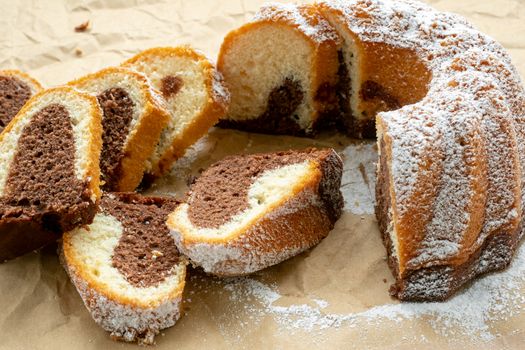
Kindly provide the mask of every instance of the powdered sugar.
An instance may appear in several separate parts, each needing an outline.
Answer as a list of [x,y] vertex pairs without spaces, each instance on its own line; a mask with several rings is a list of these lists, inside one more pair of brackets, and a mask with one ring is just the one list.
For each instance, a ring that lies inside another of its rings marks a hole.
[[[298,239],[296,234],[301,227],[296,227],[287,221],[287,217],[303,210],[310,213],[314,211],[308,208],[316,208],[320,205],[316,194],[308,190],[304,190],[296,195],[279,207],[264,215],[248,228],[244,234],[223,242],[208,241],[204,240],[193,242],[189,238],[186,242],[184,235],[175,227],[168,225],[178,248],[185,255],[195,264],[202,267],[206,272],[222,276],[231,276],[248,274],[278,263],[298,254],[303,251],[318,243],[322,236]],[[273,248],[272,243],[280,241],[287,242],[287,246],[282,246],[277,249]],[[272,226],[270,228],[268,222],[272,222]],[[171,218],[169,222],[175,222]]]
[[268,3],[259,10],[254,16],[253,21],[273,21],[277,22],[282,21],[286,21],[296,26],[297,29],[305,34],[305,35],[319,43],[327,41],[339,42],[339,36],[326,20],[316,13],[312,11],[308,11],[294,4]]
[[[401,276],[408,269],[416,270],[420,267],[440,266],[454,261],[473,273],[466,261],[495,232],[507,232],[511,235],[517,235],[517,226],[521,218],[522,206],[517,197],[518,193],[525,199],[523,171],[525,159],[523,155],[524,115],[523,90],[520,79],[503,47],[491,38],[475,29],[464,19],[456,15],[438,12],[426,5],[410,0],[391,1],[383,0],[334,0],[321,3],[324,8],[331,9],[360,41],[385,43],[394,47],[408,49],[416,54],[432,76],[426,97],[415,104],[405,106],[397,110],[378,114],[379,143],[385,146],[385,162],[389,176],[389,205],[392,209],[390,222],[381,222],[380,227],[393,227],[391,235],[400,248],[395,258]],[[416,289],[433,299],[429,286],[437,290],[454,289],[454,285],[467,282],[463,277],[452,278],[446,287],[449,277],[430,270],[427,275],[399,286],[417,285]],[[400,297],[416,297],[398,291]],[[500,263],[486,264],[497,269]],[[499,245],[508,244],[510,250],[514,245],[510,241]],[[501,259],[501,255],[495,254],[494,259]],[[504,160],[497,156],[507,154]],[[515,138],[517,143],[506,142]],[[519,153],[521,159],[512,158]]]
[[86,307],[95,321],[105,330],[111,332],[111,336],[117,339],[121,339],[129,342],[136,341],[142,344],[154,344],[154,337],[163,329],[173,326],[180,316],[180,306],[182,298],[182,287],[176,295],[161,301],[156,307],[146,308],[136,307],[130,303],[127,303],[114,298],[109,297],[92,286],[78,274],[74,266],[65,264],[64,254],[60,251],[60,258],[65,269],[83,300]]
[[221,73],[217,70],[213,70],[212,75],[212,93],[214,97],[214,100],[219,101],[220,101],[225,104],[229,104],[230,98],[231,98],[229,90],[226,89],[223,77]]
[[375,163],[377,160],[377,155],[374,149],[375,144],[367,142],[363,142],[358,144],[352,144],[345,148],[340,154],[344,162],[341,189],[343,194],[345,203],[344,209],[355,214],[372,214],[374,211],[374,191],[376,178],[375,171]]
[[389,321],[400,323],[407,319],[427,319],[435,332],[445,337],[465,336],[486,341],[493,339],[499,335],[491,330],[491,323],[500,320],[505,320],[521,312],[521,307],[525,302],[525,297],[520,293],[525,284],[525,246],[522,246],[518,251],[513,263],[505,272],[491,275],[477,281],[470,287],[446,302],[438,303],[397,303],[374,306],[365,311],[345,314],[336,314],[325,312],[330,303],[325,300],[314,298],[307,304],[279,305],[282,297],[279,293],[276,285],[266,284],[251,278],[238,278],[227,281],[225,287],[230,293],[229,297],[232,302],[239,302],[253,298],[257,303],[250,303],[249,310],[259,322],[263,317],[271,316],[278,325],[281,332],[317,332],[318,336],[323,336],[323,331],[329,328],[354,327],[365,324],[378,324]]

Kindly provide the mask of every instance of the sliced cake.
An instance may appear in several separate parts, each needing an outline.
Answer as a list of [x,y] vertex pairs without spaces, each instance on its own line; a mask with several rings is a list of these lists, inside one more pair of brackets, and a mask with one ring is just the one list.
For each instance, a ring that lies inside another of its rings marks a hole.
[[[375,116],[380,112],[398,109],[403,106],[413,104],[425,97],[432,76],[425,61],[419,58],[420,53],[412,47],[402,44],[386,42],[382,40],[371,40],[362,33],[368,31],[364,23],[367,19],[372,22],[368,6],[372,8],[377,4],[363,2],[359,3],[340,0],[329,0],[321,2],[317,5],[322,14],[337,31],[342,41],[341,52],[342,64],[349,69],[348,85],[343,93],[347,96],[346,100],[342,105],[342,109],[346,111],[347,132],[354,137],[362,138],[366,137],[371,138],[375,137]],[[396,21],[404,16],[393,10],[391,14],[391,29],[402,27],[401,23]],[[376,38],[382,34],[370,33]]]
[[342,171],[342,161],[333,149],[309,150],[227,157],[213,165],[202,174],[192,186],[186,202],[177,207],[168,220],[168,226],[180,251],[196,265],[201,266],[206,272],[221,276],[234,276],[248,274],[283,261],[317,244],[327,235],[342,212],[343,198],[340,190]]
[[100,209],[91,225],[64,234],[60,255],[64,266],[94,320],[115,339],[146,344],[153,344],[155,335],[161,330],[172,326],[179,319],[182,294],[185,283],[186,261],[179,253],[165,223],[168,215],[178,203],[172,199],[147,197],[129,193],[104,194],[101,202]]
[[100,195],[99,184],[99,160],[101,145],[101,112],[96,100],[93,96],[79,92],[69,87],[60,87],[41,92],[28,101],[0,136],[0,260],[10,259],[41,247],[59,238],[63,232],[89,223],[93,220]]
[[229,33],[225,38],[221,48],[218,60],[218,67],[224,78],[231,95],[231,104],[227,115],[221,119],[220,126],[237,128],[248,131],[277,134],[311,135],[323,124],[333,124],[339,120],[339,100],[337,94],[339,83],[346,83],[338,75],[347,77],[347,69],[343,66],[342,53],[338,52],[340,41],[337,33],[319,13],[315,5],[271,4],[261,8],[251,22]]
[[40,83],[25,73],[17,70],[0,70],[0,134],[22,107],[33,95],[42,90]]
[[167,47],[165,48],[155,48],[144,51],[127,61],[123,65],[134,69],[146,75],[154,87],[161,92],[170,114],[170,119],[168,125],[163,131],[155,152],[151,159],[151,167],[147,172],[153,177],[161,176],[169,171],[174,161],[184,155],[186,149],[207,133],[210,128],[225,114],[229,103],[229,94],[223,85],[222,78],[213,65],[205,56],[188,47]]
[[96,96],[103,112],[102,124],[103,128],[103,145],[100,160],[102,187],[105,191],[133,191],[140,184],[145,170],[149,167],[148,160],[153,154],[163,128],[167,126],[169,115],[159,94],[153,89],[145,76],[132,70],[120,67],[111,67],[68,83],[76,88]]

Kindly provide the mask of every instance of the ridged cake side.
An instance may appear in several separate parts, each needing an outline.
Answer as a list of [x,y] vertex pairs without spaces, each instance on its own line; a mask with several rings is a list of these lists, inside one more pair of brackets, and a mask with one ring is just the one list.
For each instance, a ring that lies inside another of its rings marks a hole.
[[[404,108],[402,103],[393,111],[377,113],[377,123],[379,152],[377,194],[377,217],[388,251],[390,264],[397,281],[391,293],[402,300],[443,300],[476,275],[503,268],[509,263],[521,232],[521,223],[523,215],[523,135],[524,95],[520,79],[505,50],[492,39],[476,30],[460,16],[435,11],[428,6],[412,1],[383,1],[379,0],[335,1],[320,4],[331,17],[331,22],[337,23],[350,33],[362,61],[353,77],[363,83],[353,92],[356,106],[366,106],[366,82],[363,77],[375,71],[375,83],[390,91],[389,95],[411,96],[398,87],[388,88],[389,84],[416,86],[423,94],[419,101],[410,101]],[[417,77],[412,70],[400,69],[396,58],[386,67],[398,73],[391,75],[384,69],[377,70],[364,64],[370,54],[367,47],[383,45],[383,56],[402,57],[394,53],[404,50],[412,54],[411,65],[422,65],[429,74],[419,74],[421,78],[428,76],[425,84],[411,83],[412,76]],[[376,96],[376,105],[386,101],[384,97]]]

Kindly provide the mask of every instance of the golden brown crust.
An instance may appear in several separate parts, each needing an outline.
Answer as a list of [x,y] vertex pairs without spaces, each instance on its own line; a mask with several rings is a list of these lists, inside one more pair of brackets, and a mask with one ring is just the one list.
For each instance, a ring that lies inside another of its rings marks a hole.
[[173,139],[171,147],[162,157],[158,164],[158,166],[152,173],[155,177],[159,177],[169,172],[173,163],[178,159],[183,156],[189,146],[193,144],[202,137],[207,134],[209,128],[216,124],[220,117],[226,114],[229,103],[229,96],[220,95],[215,92],[214,84],[223,84],[215,67],[205,56],[201,55],[190,49],[199,61],[206,77],[206,85],[208,93],[208,102],[201,111],[186,128],[183,137]]
[[141,94],[144,98],[144,103],[142,112],[138,119],[136,127],[130,131],[131,137],[126,143],[122,151],[125,155],[121,160],[121,175],[114,190],[122,192],[131,191],[135,190],[140,183],[146,168],[146,163],[154,151],[162,130],[167,124],[169,120],[169,115],[161,101],[160,93],[150,86],[148,79],[142,74],[127,68],[121,67],[110,67],[97,72],[69,82],[68,85],[80,88],[85,84],[95,79],[100,79],[109,74],[123,74],[130,75],[140,82],[141,86]]
[[197,51],[189,46],[177,46],[175,47],[158,47],[152,48],[142,51],[129,59],[123,62],[122,66],[126,67],[133,66],[136,62],[147,60],[149,56],[166,57],[170,57],[174,56],[179,57],[186,57],[198,61],[204,60],[205,61],[209,60],[201,53]]
[[[216,91],[216,84],[223,84],[222,80],[214,65],[207,58],[207,57],[188,46],[179,46],[177,47],[161,47],[148,49],[125,61],[122,65],[126,67],[132,67],[136,62],[148,60],[148,57],[153,55],[159,57],[185,57],[199,62],[200,65],[206,78],[205,82],[207,90],[208,100],[206,104],[197,116],[188,125],[180,137],[173,138],[171,145],[165,153],[161,155],[157,164],[152,164],[152,169],[148,170],[153,177],[159,177],[169,172],[173,163],[179,158],[183,156],[189,146],[190,146],[203,136],[207,134],[208,130],[226,113],[229,103],[229,95],[221,94]],[[220,89],[224,89],[223,85]]]
[[[175,299],[182,295],[185,284],[186,269],[183,269],[183,274],[181,277],[181,282],[176,290],[165,296],[164,300],[156,300],[156,303],[145,303],[141,300],[135,299],[115,293],[107,286],[91,278],[91,274],[86,271],[88,267],[83,264],[77,257],[71,240],[71,231],[63,235],[60,253],[62,263],[68,272],[71,278],[76,278],[81,282],[86,284],[88,289],[94,290],[99,294],[109,299],[122,305],[127,305],[133,308],[140,308],[144,309],[158,307],[165,299]],[[181,264],[186,264],[186,262],[182,260]]]
[[[424,156],[419,163],[419,169],[414,183],[417,187],[412,190],[410,198],[403,200],[404,209],[402,215],[399,211],[399,207],[395,201],[397,197],[394,192],[394,178],[390,170],[388,172],[389,194],[391,202],[390,208],[384,207],[379,210],[383,211],[391,209],[393,216],[392,220],[395,226],[393,229],[396,233],[398,242],[397,249],[398,274],[402,277],[407,269],[414,270],[422,267],[422,265],[406,264],[417,256],[422,242],[427,234],[429,222],[433,219],[432,205],[436,200],[441,187],[444,161],[444,152],[440,143],[436,139],[436,143],[426,145],[426,152],[421,152]],[[484,223],[487,188],[488,184],[486,175],[487,165],[487,157],[483,140],[471,134],[471,138],[462,141],[471,146],[472,152],[466,176],[469,180],[469,185],[471,196],[465,207],[470,219],[463,235],[461,245],[467,248],[473,246]],[[392,140],[385,122],[382,118],[378,116],[377,120],[381,149],[380,159],[386,159],[379,164],[386,165],[391,170],[392,152]],[[465,248],[461,253],[446,261],[452,265],[459,265],[463,263],[469,258],[471,251]]]

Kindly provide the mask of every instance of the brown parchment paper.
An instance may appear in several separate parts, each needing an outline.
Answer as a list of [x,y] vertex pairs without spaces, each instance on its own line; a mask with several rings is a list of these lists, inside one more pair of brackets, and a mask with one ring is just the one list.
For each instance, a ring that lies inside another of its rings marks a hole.
[[[525,337],[525,286],[523,270],[518,266],[485,286],[476,283],[451,301],[440,305],[400,305],[387,294],[393,280],[385,262],[385,252],[372,214],[375,152],[373,143],[360,143],[338,135],[323,135],[315,140],[265,136],[212,128],[211,134],[194,146],[167,177],[158,181],[149,192],[179,196],[186,191],[188,178],[215,161],[229,154],[277,150],[310,146],[330,146],[340,151],[345,161],[343,190],[345,197],[345,213],[329,236],[315,248],[290,260],[244,279],[218,280],[191,269],[187,285],[184,315],[178,323],[157,337],[157,349],[208,349],[399,348],[523,348]],[[191,44],[215,59],[223,37],[228,31],[244,23],[263,2],[258,0],[139,1],[111,0],[72,0],[68,1],[0,0],[0,69],[16,68],[28,71],[48,86],[61,84],[86,73],[118,63],[143,49],[162,45]],[[0,265],[0,349],[132,349],[137,345],[113,342],[91,319],[75,289],[68,280],[55,254],[56,247],[48,247],[43,250]],[[508,48],[521,74],[525,72],[525,0],[435,0],[429,2],[439,9],[461,13]],[[73,28],[89,19],[90,25],[88,32],[76,33]],[[489,290],[508,289],[482,304]]]

